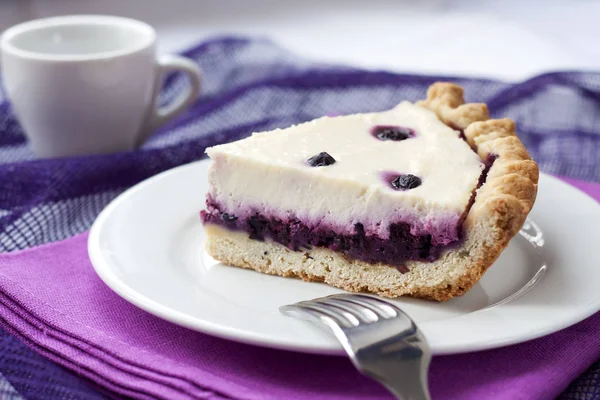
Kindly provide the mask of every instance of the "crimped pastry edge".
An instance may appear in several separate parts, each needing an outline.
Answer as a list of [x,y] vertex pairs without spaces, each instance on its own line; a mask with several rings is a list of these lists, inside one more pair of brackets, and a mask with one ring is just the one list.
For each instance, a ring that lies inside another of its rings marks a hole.
[[412,295],[443,301],[463,294],[469,290],[495,261],[522,227],[536,199],[539,169],[516,134],[516,124],[508,118],[498,119],[490,119],[486,104],[480,103],[465,103],[461,86],[447,82],[437,82],[428,88],[427,99],[416,103],[434,112],[441,121],[454,128],[462,130],[468,143],[483,160],[493,160],[485,182],[476,192],[474,202],[464,223],[465,244],[462,249],[470,251],[463,258],[453,257],[453,253],[446,254],[447,260],[442,258],[442,262],[455,262],[464,266],[463,273],[444,283],[417,291]]

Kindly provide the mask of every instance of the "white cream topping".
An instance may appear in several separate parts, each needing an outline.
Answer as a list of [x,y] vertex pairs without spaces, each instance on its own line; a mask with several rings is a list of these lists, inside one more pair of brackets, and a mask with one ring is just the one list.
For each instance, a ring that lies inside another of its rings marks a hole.
[[[290,214],[315,223],[326,223],[345,230],[352,229],[355,222],[362,222],[367,230],[375,231],[385,238],[388,223],[401,221],[412,223],[414,234],[423,233],[437,225],[456,222],[467,206],[484,167],[482,161],[459,136],[458,132],[445,125],[430,111],[405,101],[389,111],[322,118],[288,128],[254,134],[246,139],[206,149],[213,162],[210,172],[210,194],[216,202],[228,210],[251,208],[268,210],[282,218]],[[398,126],[415,130],[415,137],[400,141],[382,141],[371,135],[371,129],[376,126]],[[421,178],[422,184],[414,189],[403,191],[394,190],[384,178],[385,173],[412,174]],[[305,163],[307,159],[323,151],[329,153],[336,161],[333,165],[313,168]]]

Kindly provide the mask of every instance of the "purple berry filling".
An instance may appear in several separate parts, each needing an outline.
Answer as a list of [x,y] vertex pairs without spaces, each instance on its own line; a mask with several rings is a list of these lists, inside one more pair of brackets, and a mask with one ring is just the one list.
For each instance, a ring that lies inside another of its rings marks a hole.
[[295,251],[301,251],[317,247],[325,247],[343,254],[351,259],[357,259],[371,263],[384,263],[397,266],[401,266],[408,260],[432,261],[438,258],[442,250],[450,245],[433,245],[431,235],[415,236],[410,233],[410,225],[405,223],[394,223],[389,225],[389,238],[383,239],[373,235],[367,235],[362,224],[358,223],[354,225],[354,233],[349,235],[338,234],[332,230],[324,228],[311,228],[298,219],[292,219],[286,222],[256,213],[244,220],[238,218],[234,220],[230,218],[224,219],[217,205],[208,204],[208,211],[202,211],[201,215],[203,223],[215,224],[229,229],[247,232],[250,238],[261,241],[268,239],[283,245]]
[[232,223],[236,221],[237,219],[238,218],[234,215],[226,213],[221,213],[221,219],[226,223]]

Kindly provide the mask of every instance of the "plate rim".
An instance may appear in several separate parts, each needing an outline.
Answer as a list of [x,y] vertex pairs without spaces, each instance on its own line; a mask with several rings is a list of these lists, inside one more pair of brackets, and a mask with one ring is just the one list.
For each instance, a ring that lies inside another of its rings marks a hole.
[[[342,346],[328,347],[321,345],[310,345],[293,343],[288,340],[277,339],[272,341],[265,341],[264,337],[248,331],[198,318],[177,310],[172,309],[135,290],[110,273],[109,263],[101,250],[100,233],[114,210],[129,197],[148,186],[186,169],[198,168],[202,164],[207,164],[211,161],[205,158],[175,167],[164,171],[142,181],[124,191],[113,199],[99,214],[90,229],[87,242],[88,256],[97,275],[111,290],[131,304],[166,321],[209,335],[225,339],[257,346],[296,352],[329,355],[345,355]],[[526,335],[520,334],[508,334],[496,340],[454,345],[437,346],[433,351],[435,355],[467,353],[497,348],[530,341],[562,330],[586,319],[600,310],[600,296],[588,304],[586,308],[580,307],[577,313],[571,314],[569,318],[562,318],[559,323],[548,324],[545,329],[539,329]],[[459,324],[464,326],[466,317],[485,313],[494,314],[503,306],[499,306],[443,319],[423,322],[421,326],[438,324],[452,326],[460,318]],[[590,200],[598,204],[594,198],[578,188],[565,182],[554,176],[540,172],[546,178],[573,189]]]

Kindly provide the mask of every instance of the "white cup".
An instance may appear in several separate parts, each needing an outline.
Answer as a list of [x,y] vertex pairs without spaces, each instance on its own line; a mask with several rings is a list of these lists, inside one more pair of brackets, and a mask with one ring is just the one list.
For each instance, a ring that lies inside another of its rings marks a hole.
[[[126,18],[107,16],[78,15],[48,18],[26,22],[12,27],[5,31],[0,40],[0,68],[6,93],[35,153],[42,157],[55,157],[107,153],[130,150],[141,144],[153,130],[179,113],[195,101],[200,91],[201,74],[197,65],[189,59],[173,55],[156,56],[156,31],[146,23]],[[173,71],[183,71],[190,77],[191,87],[167,105],[158,109],[156,102],[165,74]]]

